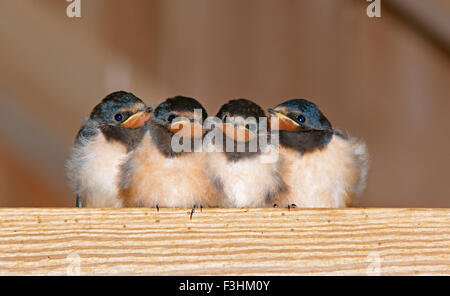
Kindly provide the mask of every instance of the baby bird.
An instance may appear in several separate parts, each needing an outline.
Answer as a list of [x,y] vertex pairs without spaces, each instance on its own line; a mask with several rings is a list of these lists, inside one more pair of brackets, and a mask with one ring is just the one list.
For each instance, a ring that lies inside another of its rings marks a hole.
[[217,116],[224,123],[209,133],[220,132],[214,136],[208,147],[214,145],[208,154],[207,171],[208,175],[215,184],[221,195],[221,207],[264,207],[268,204],[272,205],[276,196],[284,190],[285,186],[280,177],[278,158],[272,158],[273,147],[268,143],[267,118],[262,108],[253,102],[246,99],[238,99],[230,101],[221,107]]
[[121,91],[112,93],[105,98],[94,108],[89,117],[83,124],[78,134],[69,160],[66,165],[70,187],[77,196],[77,207],[112,207],[117,208],[122,206],[122,200],[118,198],[119,188],[119,178],[120,166],[127,156],[137,145],[143,137],[145,130],[145,123],[149,120],[151,110],[138,98],[131,93]]
[[[349,206],[354,198],[362,193],[366,186],[366,179],[369,166],[369,160],[367,148],[364,142],[348,137],[333,129],[330,123],[315,104],[303,99],[294,99],[281,104],[273,109],[268,109],[271,116],[271,129],[279,131],[280,153],[283,164],[282,177],[287,185],[287,191],[274,202],[283,206],[293,204],[299,207],[306,207],[310,208],[319,207],[335,208]],[[274,122],[273,118],[279,118],[278,125]]]
[[156,107],[148,124],[149,130],[136,150],[132,153],[122,169],[121,188],[124,205],[128,207],[166,207],[189,208],[217,206],[216,193],[213,185],[205,176],[205,153],[201,152],[202,140],[204,133],[202,123],[207,117],[207,112],[198,101],[192,98],[178,96],[168,99]]

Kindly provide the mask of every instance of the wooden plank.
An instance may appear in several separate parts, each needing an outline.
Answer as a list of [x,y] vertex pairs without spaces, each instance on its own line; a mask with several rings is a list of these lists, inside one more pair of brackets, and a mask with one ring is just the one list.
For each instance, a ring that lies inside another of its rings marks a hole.
[[450,209],[298,209],[289,211],[285,209],[205,209],[194,214],[193,219],[189,220],[189,211],[181,209],[162,209],[158,212],[152,209],[0,209],[0,275],[61,275],[70,274],[93,275],[116,274],[149,275],[275,275],[280,274],[301,275],[305,274],[360,275],[372,274],[391,275],[439,274],[450,275]]

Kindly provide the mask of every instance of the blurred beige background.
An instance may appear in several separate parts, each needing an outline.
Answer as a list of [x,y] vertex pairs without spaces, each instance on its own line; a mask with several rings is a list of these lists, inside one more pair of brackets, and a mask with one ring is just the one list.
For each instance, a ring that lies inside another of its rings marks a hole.
[[67,18],[66,13],[67,2],[63,0],[0,0],[0,206],[74,206],[74,198],[65,185],[64,163],[81,122],[99,100],[112,91],[123,89],[133,92],[149,104],[155,104],[170,96],[181,94],[197,97],[213,116],[223,102],[232,98],[247,97],[267,108],[291,98],[306,98],[316,102],[335,126],[367,141],[372,161],[368,189],[356,205],[371,207],[449,207],[450,121],[450,3],[446,0],[382,0],[382,18],[368,18],[365,10],[370,3],[363,0],[133,0],[81,0],[81,18]]

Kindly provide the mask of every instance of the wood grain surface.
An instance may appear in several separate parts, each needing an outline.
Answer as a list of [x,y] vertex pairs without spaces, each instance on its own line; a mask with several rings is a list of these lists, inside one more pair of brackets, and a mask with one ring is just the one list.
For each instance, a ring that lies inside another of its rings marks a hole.
[[162,209],[158,212],[153,209],[31,209],[0,209],[0,275],[7,275],[241,275],[450,275],[450,209],[291,209],[204,209],[195,213],[190,221],[189,210],[177,209]]

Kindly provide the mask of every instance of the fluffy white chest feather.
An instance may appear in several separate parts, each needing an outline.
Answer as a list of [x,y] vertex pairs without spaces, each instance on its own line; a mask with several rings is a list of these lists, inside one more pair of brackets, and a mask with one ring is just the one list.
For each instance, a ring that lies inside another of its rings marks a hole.
[[339,136],[334,135],[328,145],[323,149],[301,155],[297,152],[288,148],[280,148],[282,160],[284,165],[283,171],[283,179],[288,187],[288,191],[279,201],[282,205],[291,204],[295,204],[300,207],[317,207],[321,208],[328,207],[332,208],[349,206],[355,196],[357,196],[365,189],[366,183],[366,179],[369,163],[366,145],[353,139],[345,139]]
[[130,171],[127,177],[127,184],[123,194],[126,205],[131,206],[158,207],[167,207],[190,208],[194,206],[217,206],[217,195],[212,184],[205,175],[205,154],[195,152],[181,155],[169,158],[161,153],[151,139],[148,133],[142,141],[140,146],[130,157],[129,163]]
[[209,177],[213,179],[223,194],[222,199],[222,206],[227,207],[265,207],[270,199],[274,197],[283,186],[278,175],[278,162],[266,162],[263,158],[268,156],[263,154],[249,158],[244,158],[234,162],[228,161],[225,154],[221,152],[208,153],[208,161],[207,170]]
[[127,157],[127,151],[125,146],[119,142],[111,141],[107,141],[103,134],[99,133],[94,139],[83,141],[73,148],[72,156],[67,165],[69,173],[69,178],[75,191],[82,198],[84,206],[91,207],[121,207],[122,201],[118,198],[119,188],[119,175],[120,167]]

